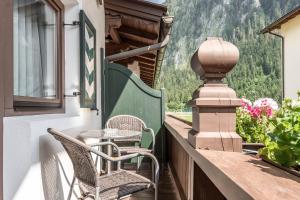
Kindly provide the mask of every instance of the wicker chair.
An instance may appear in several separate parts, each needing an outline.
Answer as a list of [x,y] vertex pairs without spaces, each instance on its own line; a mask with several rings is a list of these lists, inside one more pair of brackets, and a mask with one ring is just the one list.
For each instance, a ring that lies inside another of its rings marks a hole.
[[[154,132],[151,128],[147,128],[145,123],[140,119],[134,116],[128,115],[118,115],[113,117],[108,120],[105,126],[107,128],[111,128],[115,129],[124,130],[136,131],[141,132],[141,136],[143,131],[146,132],[150,133],[152,137],[152,148],[150,149],[141,147],[141,141],[142,137],[137,137],[124,140],[118,140],[115,142],[126,142],[130,141],[132,142],[136,142],[140,145],[138,146],[131,146],[119,147],[120,150],[122,154],[126,154],[134,152],[143,152],[154,153],[155,151],[155,137]],[[142,158],[138,157],[138,161],[137,165],[139,170],[141,163],[141,159]]]
[[[134,193],[140,191],[145,190],[151,187],[155,188],[155,199],[157,199],[157,189],[159,169],[159,165],[157,159],[152,154],[145,152],[138,152],[121,156],[118,146],[116,144],[109,142],[105,142],[88,145],[72,137],[50,128],[47,131],[54,136],[56,140],[60,141],[71,159],[74,170],[74,177],[71,184],[68,199],[70,199],[72,194],[75,181],[77,179],[80,190],[82,195],[81,199],[107,200],[114,199],[120,199],[118,198],[129,196]],[[100,176],[94,164],[92,154],[113,162],[117,162],[134,158],[140,156],[147,156],[151,158],[155,164],[155,179],[152,181],[144,177],[128,171],[120,169],[119,164],[117,171],[113,171],[112,173]],[[103,146],[106,145],[111,145],[118,151],[118,157],[111,157],[104,153],[97,150],[95,147]]]

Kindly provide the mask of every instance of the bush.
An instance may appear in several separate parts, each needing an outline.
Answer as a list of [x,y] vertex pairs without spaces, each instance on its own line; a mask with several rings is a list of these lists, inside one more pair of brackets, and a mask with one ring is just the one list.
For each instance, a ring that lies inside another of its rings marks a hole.
[[300,165],[300,99],[298,94],[298,100],[285,99],[280,109],[277,113],[275,118],[270,119],[270,133],[268,134],[270,139],[265,143],[266,147],[261,150],[260,154],[284,166],[291,167],[295,167]]

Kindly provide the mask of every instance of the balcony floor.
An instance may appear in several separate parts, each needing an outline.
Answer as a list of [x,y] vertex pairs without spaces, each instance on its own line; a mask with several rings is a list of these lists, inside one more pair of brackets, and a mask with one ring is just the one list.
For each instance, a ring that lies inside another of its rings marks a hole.
[[[160,177],[159,184],[158,189],[159,187],[158,194],[158,199],[161,200],[180,200],[179,194],[176,186],[172,176],[169,170],[168,169],[164,169]],[[154,191],[153,189],[149,189],[149,190],[141,192],[139,192],[135,194],[129,198],[126,198],[126,200],[153,200],[154,198]],[[137,173],[146,177],[149,178],[151,177],[151,171],[152,170],[143,168],[143,169],[138,172]],[[135,172],[137,171],[130,169],[131,170]],[[129,167],[125,167],[126,170]]]

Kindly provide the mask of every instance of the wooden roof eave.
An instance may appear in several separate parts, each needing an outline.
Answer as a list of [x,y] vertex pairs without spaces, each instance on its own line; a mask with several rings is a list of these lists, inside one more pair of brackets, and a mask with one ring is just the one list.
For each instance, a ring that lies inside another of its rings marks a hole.
[[[162,18],[162,26],[160,34],[160,40],[165,37],[169,37],[172,35],[170,35],[173,22],[174,17],[172,16],[166,16]],[[161,71],[161,66],[163,62],[164,57],[166,48],[166,46],[158,50],[157,56],[156,59],[155,71],[153,85],[155,87],[157,83],[157,81],[160,75]]]
[[281,25],[285,24],[285,23],[298,15],[300,15],[300,6],[297,7],[291,11],[275,21],[260,31],[260,33],[264,34],[267,33],[268,33],[276,29],[280,29],[281,27]]
[[[118,28],[118,33],[110,36],[113,42],[109,47],[110,52],[106,58],[109,61],[121,62],[125,63],[133,57],[137,60],[141,60],[141,65],[146,64],[147,68],[141,67],[147,71],[142,71],[148,74],[151,70],[153,74],[151,84],[153,86],[159,76],[162,62],[164,57],[165,48],[169,41],[171,25],[172,25],[173,17],[166,16],[167,14],[167,7],[163,5],[150,3],[146,1],[132,0],[104,0],[105,4],[104,4],[107,15],[110,15],[116,21],[119,15],[123,20],[127,20],[128,22],[124,21],[125,24],[121,27],[113,26],[112,28]],[[145,29],[140,31],[148,33],[142,35],[137,31],[140,27],[136,26],[140,22],[135,20],[135,16],[137,20],[145,20],[157,25],[155,29],[143,28]],[[124,51],[120,53],[116,52],[119,46]],[[128,23],[130,19],[135,21],[135,25]],[[136,30],[130,30],[128,28],[132,28]],[[141,7],[145,7],[145,9],[140,9]],[[149,56],[153,54],[154,57]],[[129,26],[127,29],[126,26]]]

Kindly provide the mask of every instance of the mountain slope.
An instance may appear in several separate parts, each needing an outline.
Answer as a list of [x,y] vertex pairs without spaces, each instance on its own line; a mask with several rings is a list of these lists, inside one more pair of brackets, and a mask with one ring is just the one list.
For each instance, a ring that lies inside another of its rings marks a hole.
[[300,0],[208,0],[167,0],[166,3],[169,8],[170,14],[175,16],[175,21],[173,27],[171,40],[167,50],[158,87],[165,87],[167,95],[167,106],[169,110],[179,110],[184,108],[186,103],[191,97],[192,92],[200,85],[200,81],[192,71],[189,64],[190,57],[200,44],[209,36],[218,36],[237,45],[240,51],[240,59],[238,64],[225,81],[236,90],[239,96],[244,96],[252,100],[261,97],[270,97],[274,98],[279,102],[281,98],[281,62],[280,39],[273,36],[258,34],[261,29],[274,20],[300,4]]

